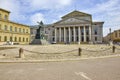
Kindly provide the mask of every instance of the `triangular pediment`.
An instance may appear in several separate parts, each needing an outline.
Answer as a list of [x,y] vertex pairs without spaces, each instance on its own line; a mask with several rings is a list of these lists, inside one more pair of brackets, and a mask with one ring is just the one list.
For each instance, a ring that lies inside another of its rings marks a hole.
[[70,19],[65,19],[57,22],[54,24],[74,24],[83,23],[87,23],[91,21],[89,21],[80,19],[72,18],[68,18]]
[[91,16],[91,15],[83,12],[77,11],[76,10],[72,12],[67,14],[68,15],[63,16],[62,19],[64,19],[72,17],[76,17],[87,16]]

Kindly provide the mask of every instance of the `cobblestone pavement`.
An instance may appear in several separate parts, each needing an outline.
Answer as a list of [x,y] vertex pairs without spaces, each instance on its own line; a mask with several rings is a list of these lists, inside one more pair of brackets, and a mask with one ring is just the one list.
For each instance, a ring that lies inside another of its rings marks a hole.
[[[112,53],[112,46],[104,45],[2,45],[4,46],[0,46],[1,47],[16,47],[16,48],[4,50],[0,50],[0,60],[19,60],[18,55],[19,57],[19,48],[23,48],[24,50],[25,58],[22,60],[45,60],[49,59],[47,60],[52,59],[69,59],[73,58],[72,59],[84,57],[84,58],[95,57],[106,56],[111,55],[120,54],[120,46],[116,46],[117,48],[115,52],[116,53]],[[81,48],[82,49],[81,56],[78,56],[78,48]],[[2,55],[6,54],[5,55],[5,56]]]
[[120,80],[120,57],[115,57],[113,58],[95,59],[86,60],[76,61],[57,62],[53,62],[37,63],[0,63],[0,80]]

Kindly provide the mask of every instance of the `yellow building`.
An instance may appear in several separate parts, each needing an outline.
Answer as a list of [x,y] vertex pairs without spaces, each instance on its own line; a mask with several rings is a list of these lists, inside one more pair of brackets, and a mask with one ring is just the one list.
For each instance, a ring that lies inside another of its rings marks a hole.
[[109,42],[111,40],[114,42],[120,42],[120,29],[118,30],[116,30],[110,34],[108,34],[105,38],[104,36],[104,41],[107,42]]
[[30,38],[30,30],[29,26],[25,25],[10,21],[9,18],[9,16],[10,12],[6,10],[0,8],[0,44],[6,44],[7,42],[11,42],[15,44],[29,44]]

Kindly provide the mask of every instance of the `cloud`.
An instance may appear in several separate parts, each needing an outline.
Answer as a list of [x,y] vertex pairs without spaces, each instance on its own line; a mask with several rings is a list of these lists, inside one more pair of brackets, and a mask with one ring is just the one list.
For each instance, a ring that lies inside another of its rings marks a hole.
[[100,3],[98,3],[91,8],[87,8],[89,9],[85,11],[88,12],[92,14],[93,16],[93,20],[95,20],[100,21],[98,20],[106,22],[104,24],[103,30],[104,34],[104,36],[108,34],[109,32],[109,28],[113,29],[111,30],[113,31],[117,29],[120,29],[119,25],[120,25],[119,21],[120,23],[120,7],[119,3],[120,5],[120,0],[109,0],[105,1],[107,2],[103,1]]
[[37,22],[43,21],[44,22],[45,21],[44,16],[44,15],[40,13],[36,13],[30,17],[31,24],[33,25],[37,24]]

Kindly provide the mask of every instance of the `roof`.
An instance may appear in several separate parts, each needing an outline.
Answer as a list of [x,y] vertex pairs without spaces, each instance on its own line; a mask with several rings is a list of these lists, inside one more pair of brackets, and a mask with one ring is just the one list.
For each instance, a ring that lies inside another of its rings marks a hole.
[[102,21],[96,21],[98,22],[93,22],[93,24],[102,24],[100,23],[104,24],[104,22]]
[[0,8],[1,11],[4,11],[10,13],[10,11]]
[[1,21],[11,23],[24,26],[29,27],[29,25],[27,25],[15,22],[9,20],[5,21],[7,20],[0,20]]
[[89,14],[75,10],[71,12],[60,18],[62,18],[62,19],[70,17],[74,17],[83,16],[91,16],[91,14]]

